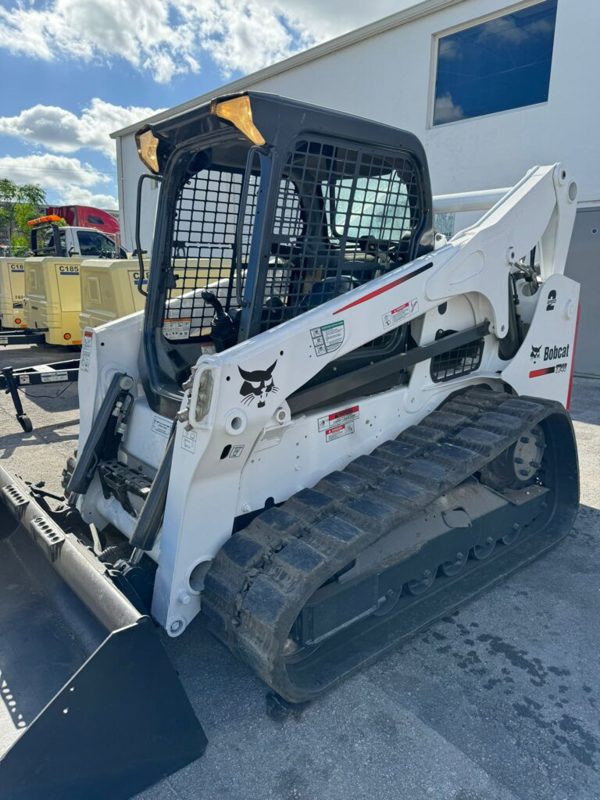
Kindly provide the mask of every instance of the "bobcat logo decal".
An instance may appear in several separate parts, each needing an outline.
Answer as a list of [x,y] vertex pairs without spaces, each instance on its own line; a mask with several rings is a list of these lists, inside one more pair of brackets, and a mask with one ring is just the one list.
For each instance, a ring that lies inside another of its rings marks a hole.
[[535,361],[541,357],[541,350],[542,346],[538,346],[538,347],[532,345],[530,355],[530,360]]
[[240,394],[242,397],[242,403],[250,405],[257,398],[257,407],[262,408],[265,406],[268,393],[279,391],[277,387],[274,383],[273,374],[277,361],[275,361],[272,365],[265,370],[247,371],[238,366],[239,372],[243,380],[240,390]]

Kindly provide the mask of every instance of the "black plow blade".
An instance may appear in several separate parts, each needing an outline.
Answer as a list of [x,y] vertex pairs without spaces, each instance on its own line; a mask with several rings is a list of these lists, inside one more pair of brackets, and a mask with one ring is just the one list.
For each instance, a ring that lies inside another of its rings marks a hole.
[[26,487],[0,469],[0,699],[0,752],[9,747],[0,760],[0,800],[125,800],[202,755],[208,742],[150,618],[138,612],[114,585],[99,562],[53,522],[27,493]]

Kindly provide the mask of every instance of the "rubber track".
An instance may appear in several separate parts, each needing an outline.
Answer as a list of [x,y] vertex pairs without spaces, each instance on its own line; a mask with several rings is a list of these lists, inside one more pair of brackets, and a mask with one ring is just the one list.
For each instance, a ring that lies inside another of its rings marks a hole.
[[310,699],[329,687],[317,687],[309,694],[292,685],[282,664],[281,649],[298,614],[314,592],[368,546],[476,472],[551,413],[565,413],[561,404],[536,398],[520,398],[476,387],[457,394],[417,425],[348,464],[346,469],[329,474],[313,488],[302,490],[280,506],[269,509],[228,540],[214,560],[207,575],[203,597],[203,609],[212,630],[236,655],[244,660],[273,689],[294,703]]

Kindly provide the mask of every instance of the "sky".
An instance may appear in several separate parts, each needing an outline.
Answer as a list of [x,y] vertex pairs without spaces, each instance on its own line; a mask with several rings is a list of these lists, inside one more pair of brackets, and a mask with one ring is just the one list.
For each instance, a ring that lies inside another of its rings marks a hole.
[[88,204],[116,210],[117,206],[115,144],[108,134],[165,108],[169,108],[289,56],[413,4],[413,0],[183,0],[0,0],[0,175],[20,183],[37,183],[44,188],[50,204]]

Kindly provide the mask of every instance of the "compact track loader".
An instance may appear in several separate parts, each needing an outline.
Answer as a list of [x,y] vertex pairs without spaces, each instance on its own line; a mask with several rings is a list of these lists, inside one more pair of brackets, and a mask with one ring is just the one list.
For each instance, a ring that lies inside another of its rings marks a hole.
[[217,637],[264,680],[276,697],[295,704],[313,699],[400,642],[549,549],[569,532],[578,506],[578,470],[574,436],[568,413],[580,287],[563,273],[575,212],[577,186],[561,164],[534,168],[474,225],[434,252],[429,178],[425,153],[415,136],[388,126],[269,95],[251,92],[222,98],[139,132],[140,158],[161,183],[145,310],[84,334],[79,383],[81,427],[77,455],[65,468],[66,503],[59,507],[38,488],[0,470],[3,588],[1,613],[3,648],[2,676],[19,684],[36,645],[58,627],[33,685],[51,682],[54,695],[5,756],[0,767],[0,784],[9,798],[124,798],[201,753],[206,740],[161,647],[150,617],[172,638],[181,635],[201,611]]

